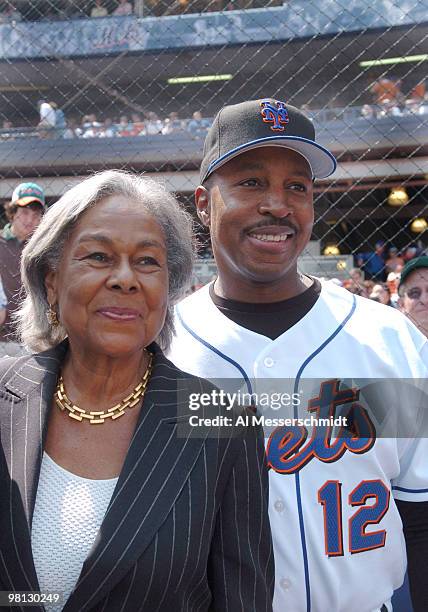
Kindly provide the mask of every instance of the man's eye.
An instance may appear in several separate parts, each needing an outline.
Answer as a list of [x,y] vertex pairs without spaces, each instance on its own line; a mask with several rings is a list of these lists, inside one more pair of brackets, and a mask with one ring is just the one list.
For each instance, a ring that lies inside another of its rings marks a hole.
[[306,192],[306,187],[304,184],[296,183],[295,183],[290,185],[290,189],[301,192]]
[[260,183],[258,179],[252,178],[251,179],[247,179],[241,182],[240,184],[244,186],[255,187],[253,186],[258,186]]

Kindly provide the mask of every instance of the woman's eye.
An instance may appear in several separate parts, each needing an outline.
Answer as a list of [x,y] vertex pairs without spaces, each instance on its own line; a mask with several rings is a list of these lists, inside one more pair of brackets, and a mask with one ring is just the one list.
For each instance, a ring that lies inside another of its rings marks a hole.
[[94,252],[86,257],[94,261],[101,262],[107,262],[109,258],[108,257],[105,253],[99,252]]
[[144,265],[154,265],[159,266],[159,263],[157,259],[153,257],[149,256],[146,256],[139,259],[139,263],[143,264]]

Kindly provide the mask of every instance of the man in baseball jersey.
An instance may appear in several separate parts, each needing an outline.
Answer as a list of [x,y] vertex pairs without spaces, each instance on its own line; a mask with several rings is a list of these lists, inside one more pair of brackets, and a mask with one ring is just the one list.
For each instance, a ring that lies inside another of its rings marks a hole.
[[[354,295],[338,286],[298,273],[297,260],[310,239],[314,221],[313,180],[331,175],[337,163],[329,151],[316,142],[313,124],[301,111],[285,103],[270,98],[224,107],[216,117],[205,142],[200,181],[195,195],[198,217],[209,230],[219,278],[182,301],[176,308],[176,337],[169,357],[182,369],[215,381],[237,379],[244,389],[256,395],[274,380],[291,381],[291,398],[303,396],[304,401],[286,408],[294,415],[351,416],[351,433],[333,438],[331,429],[301,425],[281,426],[267,432],[267,458],[270,471],[270,517],[274,540],[276,575],[275,612],[390,612],[392,595],[402,583],[406,568],[405,542],[397,503],[401,504],[409,556],[412,561],[409,571],[417,610],[427,610],[425,572],[427,565],[428,465],[424,439],[382,437],[360,402],[368,379],[426,379],[428,370],[428,341],[399,311]],[[395,395],[391,394],[385,418],[396,416]],[[414,580],[417,570],[424,578]],[[421,406],[414,407],[419,419]]]

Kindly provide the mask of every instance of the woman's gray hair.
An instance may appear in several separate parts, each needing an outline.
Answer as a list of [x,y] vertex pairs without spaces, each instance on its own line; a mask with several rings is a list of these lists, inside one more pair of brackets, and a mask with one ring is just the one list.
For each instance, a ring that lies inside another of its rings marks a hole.
[[194,241],[191,215],[183,210],[174,196],[167,191],[165,187],[151,179],[118,170],[108,170],[96,174],[85,180],[68,191],[47,211],[22,253],[21,270],[22,280],[26,295],[15,316],[18,332],[22,342],[35,352],[43,351],[60,343],[67,335],[65,328],[60,324],[56,327],[50,324],[47,317],[49,306],[45,284],[45,277],[49,271],[55,271],[58,267],[66,242],[79,219],[85,212],[103,199],[111,195],[119,195],[131,198],[154,218],[162,228],[166,238],[167,260],[169,275],[169,294],[167,314],[164,326],[156,340],[164,351],[168,348],[174,331],[173,318],[173,306],[184,294],[191,280],[194,255]]

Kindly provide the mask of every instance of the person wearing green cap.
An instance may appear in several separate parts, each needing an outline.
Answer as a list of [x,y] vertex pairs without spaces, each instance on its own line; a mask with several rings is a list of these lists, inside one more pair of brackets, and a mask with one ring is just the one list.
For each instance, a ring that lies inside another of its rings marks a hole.
[[424,255],[413,259],[408,262],[403,269],[401,275],[398,289],[399,299],[398,304],[399,308],[418,328],[428,338],[428,256]]
[[27,182],[19,184],[14,190],[11,199],[5,206],[5,212],[9,221],[3,229],[0,235],[0,283],[6,297],[5,313],[0,318],[0,357],[6,355],[14,356],[22,351],[22,347],[17,343],[14,333],[13,319],[12,315],[19,305],[19,295],[21,288],[20,263],[21,253],[26,243],[40,222],[45,209],[45,197],[43,189],[35,183]]

